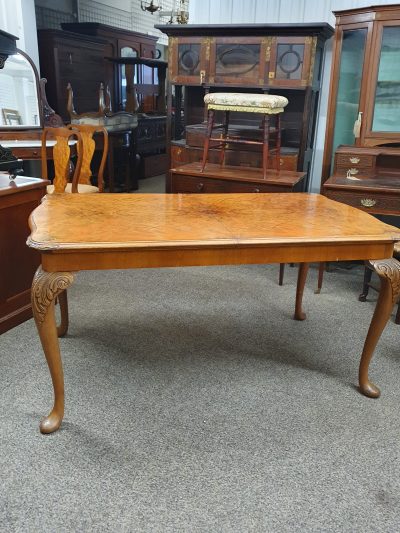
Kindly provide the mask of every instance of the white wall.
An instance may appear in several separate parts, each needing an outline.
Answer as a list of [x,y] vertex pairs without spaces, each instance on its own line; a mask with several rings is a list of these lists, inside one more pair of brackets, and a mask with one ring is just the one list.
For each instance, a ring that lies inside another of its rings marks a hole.
[[[399,1],[381,0],[234,0],[191,0],[189,9],[190,17],[190,23],[197,24],[231,24],[254,23],[290,23],[327,22],[334,26],[335,18],[332,11],[377,5],[395,4]],[[319,191],[321,175],[323,150],[324,146],[328,98],[333,38],[326,43],[326,49],[318,119],[316,133],[316,143],[312,165],[311,190],[315,192]]]
[[18,37],[17,47],[26,52],[33,60],[38,68],[39,65],[37,39],[34,0],[0,0],[0,29],[1,29]]

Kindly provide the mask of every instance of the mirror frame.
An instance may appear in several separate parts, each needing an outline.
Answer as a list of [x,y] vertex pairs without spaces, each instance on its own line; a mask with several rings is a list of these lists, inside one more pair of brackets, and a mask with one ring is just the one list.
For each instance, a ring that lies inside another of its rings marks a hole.
[[[37,69],[35,65],[29,55],[23,51],[17,48],[15,53],[22,55],[28,62],[33,72],[36,84],[36,92],[38,105],[39,117],[39,125],[22,125],[18,127],[0,125],[0,130],[2,133],[7,132],[17,132],[31,130],[38,130],[43,129],[44,125],[44,119],[43,104],[41,96],[39,81],[39,77]],[[6,65],[8,58],[12,56],[10,54],[5,61]],[[1,75],[1,69],[0,71],[0,77]]]

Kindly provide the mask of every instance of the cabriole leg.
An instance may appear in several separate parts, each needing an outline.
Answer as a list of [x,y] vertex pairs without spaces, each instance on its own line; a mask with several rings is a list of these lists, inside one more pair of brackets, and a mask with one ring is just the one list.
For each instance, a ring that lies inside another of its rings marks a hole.
[[62,363],[61,358],[54,310],[55,298],[73,282],[73,274],[69,272],[45,272],[41,266],[37,269],[33,280],[31,293],[33,313],[36,324],[51,376],[54,390],[54,405],[49,415],[42,420],[40,424],[40,431],[43,433],[51,433],[55,431],[60,427],[64,413],[64,383]]
[[360,391],[365,395],[372,398],[376,398],[380,396],[380,389],[369,380],[368,371],[370,362],[379,339],[386,325],[394,306],[400,295],[400,262],[392,258],[390,259],[369,261],[368,263],[379,276],[381,281],[381,285],[378,299],[361,356],[359,371],[359,383]]

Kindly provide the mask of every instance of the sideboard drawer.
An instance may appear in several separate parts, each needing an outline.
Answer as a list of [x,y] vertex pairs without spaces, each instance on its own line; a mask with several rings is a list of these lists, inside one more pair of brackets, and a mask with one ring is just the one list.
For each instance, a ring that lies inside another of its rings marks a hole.
[[387,214],[398,215],[399,213],[400,201],[398,196],[373,193],[339,191],[330,189],[325,189],[325,195],[329,198],[363,210],[367,212],[379,214]]
[[363,168],[366,167],[372,167],[374,164],[374,155],[362,155],[347,153],[349,154],[338,154],[336,160],[337,167],[338,166],[350,168],[349,167]]
[[283,186],[253,182],[254,183],[229,180],[222,180],[210,178],[203,178],[181,175],[171,174],[171,193],[243,193],[247,192],[251,193],[262,192],[287,192],[288,188]]

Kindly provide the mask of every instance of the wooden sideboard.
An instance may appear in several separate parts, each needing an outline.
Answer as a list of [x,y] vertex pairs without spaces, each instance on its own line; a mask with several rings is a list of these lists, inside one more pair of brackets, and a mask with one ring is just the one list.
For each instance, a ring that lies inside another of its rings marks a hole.
[[[289,103],[281,117],[282,131],[282,146],[281,169],[299,171],[308,174],[314,146],[315,119],[318,106],[323,52],[325,42],[333,33],[333,28],[325,23],[305,24],[182,25],[164,25],[155,27],[169,36],[169,64],[168,123],[171,141],[171,169],[178,165],[177,155],[181,161],[192,163],[199,161],[199,150],[202,146],[206,131],[204,97],[208,92],[246,92],[278,94],[288,98]],[[240,166],[257,167],[261,160],[260,147],[248,146],[240,150],[233,150],[227,154],[229,164]],[[252,130],[253,134],[260,134],[259,117],[249,113],[237,114],[232,119],[232,129]],[[303,179],[303,190],[307,189],[307,179]],[[216,159],[211,147],[210,160]]]
[[323,192],[328,197],[374,214],[391,215],[400,216],[400,149],[385,147],[359,147],[342,145],[336,151],[332,176],[323,184]]
[[30,232],[28,224],[29,215],[39,204],[46,191],[46,186],[48,182],[37,178],[17,177],[14,181],[10,181],[8,174],[0,174],[0,247],[1,251],[0,272],[0,334],[32,317],[30,291],[34,273],[40,263],[40,254],[25,245]]

